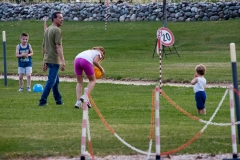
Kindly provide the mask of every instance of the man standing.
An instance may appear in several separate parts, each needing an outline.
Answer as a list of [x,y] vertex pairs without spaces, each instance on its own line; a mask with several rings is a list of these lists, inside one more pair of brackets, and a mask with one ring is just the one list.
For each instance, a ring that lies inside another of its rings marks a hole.
[[57,105],[63,105],[62,98],[58,88],[59,82],[59,78],[58,74],[59,68],[63,71],[65,70],[65,63],[62,45],[62,33],[60,28],[58,27],[62,26],[63,21],[63,17],[61,13],[62,12],[54,12],[52,15],[52,25],[49,26],[44,33],[44,37],[42,47],[42,52],[44,60],[43,71],[47,71],[48,69],[48,79],[45,86],[40,100],[39,101],[39,106],[46,106],[47,104],[47,99],[52,88],[54,98],[56,102]]

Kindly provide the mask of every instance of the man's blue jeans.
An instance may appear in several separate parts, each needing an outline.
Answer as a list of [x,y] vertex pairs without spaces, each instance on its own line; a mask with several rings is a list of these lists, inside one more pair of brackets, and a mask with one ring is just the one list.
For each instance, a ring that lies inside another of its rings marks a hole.
[[59,78],[58,73],[60,66],[61,65],[57,64],[47,63],[48,69],[48,79],[45,86],[40,100],[39,99],[39,104],[45,104],[47,103],[47,99],[52,88],[54,98],[56,102],[56,104],[60,104],[64,103],[62,101],[62,97],[60,93],[58,88],[59,82]]

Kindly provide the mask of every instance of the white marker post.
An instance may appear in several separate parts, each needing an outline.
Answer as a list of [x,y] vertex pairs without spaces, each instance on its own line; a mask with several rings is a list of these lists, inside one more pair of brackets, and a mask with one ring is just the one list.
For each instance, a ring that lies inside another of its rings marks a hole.
[[233,87],[231,84],[229,88],[230,96],[230,111],[231,123],[231,127],[232,141],[232,145],[233,153],[232,151],[233,157],[233,158],[237,158],[238,157],[237,155],[237,151],[236,136],[235,121],[235,113],[234,109],[233,96]]
[[156,86],[155,89],[155,128],[156,144],[156,160],[160,160],[161,159],[160,146],[160,107],[159,102],[160,104],[159,97],[159,86]]
[[4,85],[7,86],[7,69],[6,54],[6,36],[5,31],[2,32],[3,46],[3,51],[4,65]]
[[238,158],[237,149],[236,136],[235,121],[235,117],[234,104],[233,91],[234,93],[233,89],[233,85],[230,85],[229,88],[230,105],[230,114],[231,124],[231,128],[232,144],[232,159],[222,159],[225,160],[239,160]]
[[86,88],[84,88],[84,104],[83,111],[82,126],[82,132],[81,147],[81,155],[80,160],[84,160],[86,159],[85,155],[86,149],[86,139],[87,123],[88,113],[87,98],[86,98],[88,95],[88,89]]
[[[234,89],[235,93],[234,91],[235,104],[236,112],[237,121],[240,121],[240,107],[239,103],[238,90],[238,80],[237,69],[236,54],[235,43],[230,43],[230,53],[231,57],[232,73],[233,81]],[[240,126],[238,123],[238,140],[240,137]]]

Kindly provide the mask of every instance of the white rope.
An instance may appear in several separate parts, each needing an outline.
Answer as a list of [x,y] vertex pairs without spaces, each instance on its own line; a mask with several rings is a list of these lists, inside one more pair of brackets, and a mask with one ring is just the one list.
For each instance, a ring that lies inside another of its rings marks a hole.
[[[118,138],[118,140],[119,140],[128,147],[137,152],[143,154],[147,155],[148,153],[144,151],[138,149],[132,146],[126,142],[120,137],[116,134],[118,133],[114,133],[114,136]],[[149,153],[152,155],[157,155],[154,153]]]
[[211,122],[215,116],[222,105],[223,102],[228,92],[228,90],[227,88],[224,94],[224,95],[219,103],[219,104],[212,116],[209,120],[210,121],[207,121],[206,125],[205,125],[201,131],[201,132],[205,132],[204,131]]
[[[206,124],[208,123],[209,125],[224,126],[229,126],[232,124],[230,123],[223,123],[209,122],[201,119],[198,121]],[[226,90],[223,97],[222,98],[222,99],[219,104],[220,105],[222,105],[223,102],[226,97],[227,93],[228,93],[228,89],[226,89]],[[235,124],[239,124],[240,122],[240,121],[236,122],[235,123]]]
[[[119,142],[120,141],[125,145],[133,150],[137,152],[148,156],[152,155],[156,155],[156,153],[150,153],[151,148],[150,147],[148,152],[143,151],[132,146],[126,142],[120,137],[116,134],[118,133],[114,133],[114,136],[118,138]],[[203,133],[210,123],[211,124],[213,123],[211,122],[219,110],[228,92],[228,88],[225,92],[223,98],[222,96],[222,100],[219,103],[219,104],[214,113],[209,120],[210,121],[206,121],[205,120],[206,124],[201,130],[201,133]],[[151,144],[151,141],[150,142]]]
[[[232,124],[230,123],[223,123],[211,122],[201,119],[198,120],[198,121],[206,124],[209,123],[209,125],[222,126],[229,126]],[[222,104],[225,99],[228,92],[228,90],[227,88],[220,102],[220,105],[222,105]],[[240,121],[238,121],[234,123],[237,125],[240,124]]]
[[[126,142],[120,137],[116,134],[118,133],[114,133],[114,136],[118,138],[119,142],[120,141],[128,147],[137,152],[142,154],[149,155],[156,155],[156,153],[149,153],[136,148],[132,146]],[[220,102],[214,113],[209,120],[208,122],[207,120],[207,124],[201,129],[201,133],[203,133],[205,129],[206,129],[209,124],[211,124],[211,122],[220,108],[222,104],[222,101],[224,100],[220,101]],[[226,91],[224,96],[223,100],[224,99],[226,95]]]
[[[211,122],[210,125],[221,126],[229,126],[232,124],[230,123],[223,123]],[[199,121],[203,123],[207,123],[207,121],[200,119]],[[240,121],[238,121],[234,123],[237,125],[240,124]]]
[[150,160],[149,159],[151,152],[152,142],[152,138],[149,143],[149,148],[146,160]]

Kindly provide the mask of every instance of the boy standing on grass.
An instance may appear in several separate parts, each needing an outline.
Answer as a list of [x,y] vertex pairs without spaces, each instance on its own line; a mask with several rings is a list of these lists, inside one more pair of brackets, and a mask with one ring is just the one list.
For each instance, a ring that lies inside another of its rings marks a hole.
[[32,59],[33,51],[31,46],[28,42],[29,38],[29,35],[26,33],[22,33],[20,37],[20,39],[21,43],[16,46],[16,56],[18,59],[18,65],[19,83],[19,92],[23,91],[24,87],[23,88],[24,84],[23,77],[25,73],[27,77],[27,91],[31,91],[31,82],[32,64]]
[[198,65],[197,65],[195,69],[196,73],[194,76],[193,80],[191,82],[192,85],[194,85],[194,89],[196,104],[196,106],[198,110],[197,114],[201,114],[201,113],[205,115],[206,113],[205,104],[206,98],[206,94],[205,90],[206,86],[206,78],[205,80],[204,75],[206,71],[206,67],[204,65],[200,64]]

